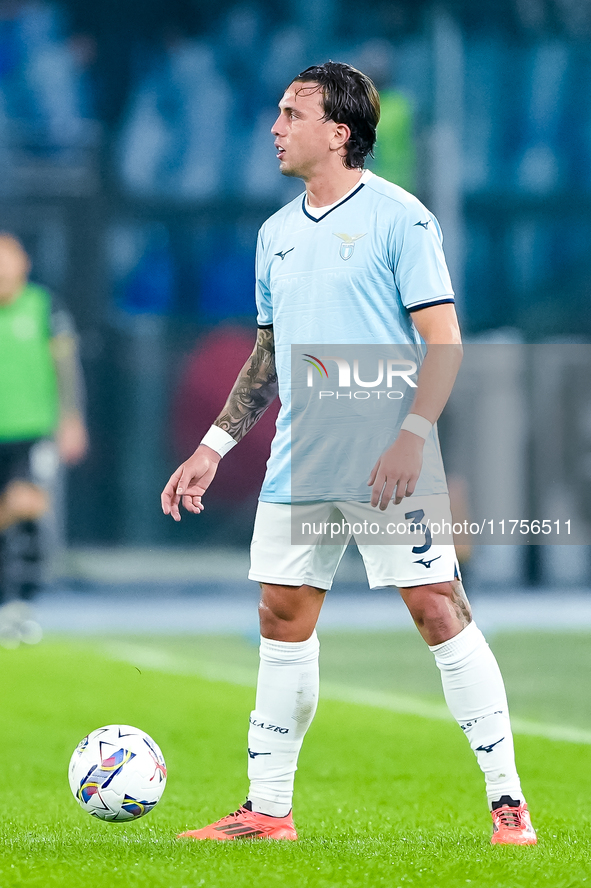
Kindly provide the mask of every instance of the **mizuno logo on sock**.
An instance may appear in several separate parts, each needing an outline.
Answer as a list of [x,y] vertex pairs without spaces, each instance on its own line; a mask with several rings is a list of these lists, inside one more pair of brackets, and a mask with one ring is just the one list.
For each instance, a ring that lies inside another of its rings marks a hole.
[[483,751],[487,753],[491,753],[494,747],[504,740],[506,738],[502,737],[497,741],[491,744],[486,746],[482,745],[477,748],[476,751]]
[[271,753],[269,752],[258,752],[252,751],[249,747],[248,750],[248,754],[251,759],[255,759],[257,757],[255,756],[266,755],[271,755]]

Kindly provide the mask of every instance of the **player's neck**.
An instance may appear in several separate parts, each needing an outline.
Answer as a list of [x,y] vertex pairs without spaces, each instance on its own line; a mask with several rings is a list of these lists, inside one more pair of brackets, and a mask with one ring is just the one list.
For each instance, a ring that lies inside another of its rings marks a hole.
[[0,294],[0,308],[10,305],[16,302],[22,293],[26,284],[24,282],[15,289],[11,289],[10,292],[7,292]]
[[362,169],[354,169],[350,170],[340,165],[339,168],[315,176],[306,182],[307,199],[309,206],[314,208],[329,206],[337,202],[357,185],[363,173]]

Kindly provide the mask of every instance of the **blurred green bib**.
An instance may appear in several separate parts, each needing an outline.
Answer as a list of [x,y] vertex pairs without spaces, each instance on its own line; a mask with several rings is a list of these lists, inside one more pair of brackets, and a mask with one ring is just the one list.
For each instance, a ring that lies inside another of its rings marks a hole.
[[375,160],[370,166],[374,173],[413,193],[416,186],[416,155],[413,131],[413,110],[409,101],[400,93],[395,90],[384,90],[380,94],[381,115],[377,130],[377,140],[375,148]]
[[0,305],[0,441],[26,440],[52,434],[57,424],[58,410],[58,398],[56,372],[50,349],[51,332],[50,323],[50,296],[43,288],[29,283],[16,301],[6,306]]

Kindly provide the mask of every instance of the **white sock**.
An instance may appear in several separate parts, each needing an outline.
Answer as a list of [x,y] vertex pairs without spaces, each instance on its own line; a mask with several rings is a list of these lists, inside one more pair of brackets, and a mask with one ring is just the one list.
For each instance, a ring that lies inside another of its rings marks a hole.
[[451,712],[468,738],[485,778],[489,806],[503,796],[510,796],[515,800],[524,800],[515,764],[513,740],[504,685],[498,664],[484,637],[473,621],[456,636],[444,643],[430,647],[440,671],[445,698]]
[[276,641],[261,637],[260,659],[255,708],[251,714],[248,736],[248,774],[250,781],[249,798],[254,811],[280,817],[286,816],[292,808],[293,787],[298,755],[306,732],[316,712],[319,687],[318,661],[319,655],[319,642],[315,631],[307,641],[295,643]]

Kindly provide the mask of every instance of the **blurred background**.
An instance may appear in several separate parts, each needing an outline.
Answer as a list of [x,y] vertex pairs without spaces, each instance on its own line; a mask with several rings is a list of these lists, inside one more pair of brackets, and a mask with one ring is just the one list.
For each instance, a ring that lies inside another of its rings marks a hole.
[[[254,251],[257,229],[266,217],[302,190],[301,182],[280,177],[269,131],[283,90],[301,69],[330,58],[353,64],[372,76],[381,92],[383,109],[373,170],[417,194],[441,220],[462,325],[469,342],[512,344],[529,367],[528,343],[588,343],[591,333],[591,0],[443,0],[374,0],[362,9],[348,0],[309,0],[203,3],[198,0],[122,0],[118,2],[3,0],[0,4],[0,228],[18,235],[32,259],[32,279],[60,295],[76,321],[86,385],[90,451],[84,463],[70,471],[58,503],[57,549],[67,548],[53,566],[59,580],[81,590],[92,584],[173,581],[187,584],[245,580],[246,551],[274,418],[271,414],[223,461],[202,517],[186,516],[179,526],[160,514],[159,492],[172,471],[190,453],[216,415],[254,340]],[[473,548],[466,570],[477,587],[587,586],[589,547],[512,547]],[[482,458],[472,471],[482,474],[495,452],[499,472],[509,459],[522,479],[516,509],[530,507],[537,494],[527,480],[531,436],[546,423],[563,422],[518,358],[503,385],[511,407],[522,415],[516,440],[482,447]],[[576,460],[561,456],[571,507],[584,514],[591,475],[591,424],[585,387],[568,415],[582,441]],[[462,436],[460,409],[442,427],[444,445]],[[549,384],[558,385],[572,365],[556,361]],[[363,573],[351,552],[347,579],[362,583]]]

